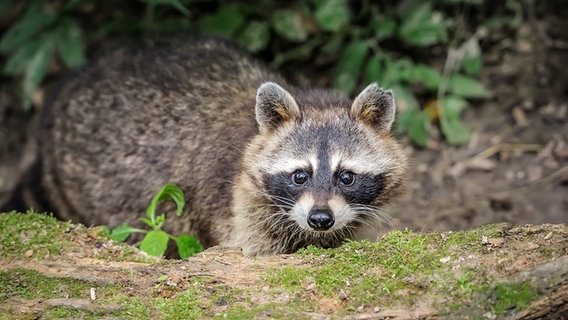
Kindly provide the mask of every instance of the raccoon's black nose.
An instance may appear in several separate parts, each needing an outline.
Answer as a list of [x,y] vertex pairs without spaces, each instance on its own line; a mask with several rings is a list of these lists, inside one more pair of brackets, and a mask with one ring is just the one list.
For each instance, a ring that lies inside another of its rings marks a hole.
[[329,229],[333,226],[335,221],[333,215],[330,210],[313,210],[308,216],[307,222],[310,227],[317,231],[324,231]]

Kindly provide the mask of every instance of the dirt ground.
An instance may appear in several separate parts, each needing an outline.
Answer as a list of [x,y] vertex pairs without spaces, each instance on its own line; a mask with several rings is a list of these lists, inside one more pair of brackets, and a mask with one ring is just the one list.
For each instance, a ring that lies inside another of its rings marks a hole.
[[[484,54],[483,83],[493,92],[493,98],[474,102],[474,107],[466,109],[464,124],[473,131],[471,140],[467,145],[457,148],[446,145],[440,137],[434,136],[432,147],[428,149],[419,149],[406,142],[412,161],[408,193],[388,210],[394,218],[392,228],[409,228],[415,230],[458,230],[495,222],[509,222],[517,224],[562,223],[568,222],[568,25],[566,18],[568,9],[559,3],[551,5],[543,17],[531,17],[516,31],[492,34],[489,39],[490,44]],[[33,157],[26,145],[26,130],[33,117],[22,111],[17,102],[9,96],[5,80],[0,90],[0,203],[5,202],[21,174]]]
[[476,106],[467,110],[464,122],[472,131],[472,137],[467,145],[454,149],[442,143],[429,150],[409,149],[413,161],[409,192],[391,211],[395,219],[395,228],[409,227],[415,230],[457,230],[494,222],[531,223],[564,223],[568,220],[568,22],[562,18],[568,16],[567,8],[557,8],[561,10],[536,20],[531,19],[519,29],[515,39],[503,34],[493,35],[494,44],[485,52],[482,82],[493,92],[493,98],[486,101],[479,101]]

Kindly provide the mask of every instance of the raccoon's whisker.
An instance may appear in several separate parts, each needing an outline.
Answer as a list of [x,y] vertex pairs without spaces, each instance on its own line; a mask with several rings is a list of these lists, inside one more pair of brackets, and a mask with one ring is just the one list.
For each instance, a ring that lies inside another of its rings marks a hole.
[[295,203],[296,202],[292,199],[284,197],[278,196],[270,196],[271,199],[276,200],[276,202],[281,202],[288,205],[293,206]]
[[348,227],[346,228],[345,229],[345,233],[347,233],[349,239],[354,239],[353,227],[352,229],[352,227]]
[[297,232],[297,228],[296,226],[292,224],[287,224],[283,230],[282,230],[287,236],[282,239],[279,244],[280,244],[282,248],[290,248],[290,244],[292,240]]
[[353,219],[353,222],[360,223],[360,224],[365,225],[369,227],[373,227],[373,225],[368,221],[367,220],[360,217],[357,217]]
[[244,150],[240,148],[239,148],[233,144],[230,143],[226,141],[222,141],[223,143],[227,145],[233,149],[237,151],[242,155],[246,154],[245,153],[245,150]]
[[284,241],[282,242],[284,248],[290,248],[295,246],[295,244],[293,245],[290,244],[298,233],[298,228],[292,225],[290,225],[284,230],[288,236],[283,239]]
[[288,211],[292,209],[292,206],[287,205],[275,204],[266,204],[264,205],[260,205],[255,208],[277,208],[281,210]]
[[[290,197],[286,197],[274,195],[269,194],[269,193],[258,190],[255,190],[253,194],[264,197],[271,200],[271,201],[284,204],[279,206],[288,209],[290,209],[295,205],[296,201]],[[241,185],[234,181],[229,180],[227,179],[223,179],[223,181],[224,181],[231,184],[235,186],[242,187]],[[260,206],[257,208],[261,208]]]
[[359,217],[353,220],[365,225],[366,225],[370,227],[377,227],[377,226],[370,223],[369,219],[365,219],[365,217],[369,217],[370,219],[378,221],[379,225],[378,224],[379,228],[384,225],[390,228],[392,225],[389,221],[382,218],[382,216],[374,214],[375,213],[370,213],[366,214],[359,214]]
[[282,211],[277,211],[277,212],[264,216],[260,219],[256,220],[251,226],[254,227],[274,229],[278,229],[279,225],[284,225],[287,221],[287,216],[286,212]]
[[378,207],[373,206],[355,205],[351,207],[358,215],[371,217],[388,226],[392,228],[392,223],[393,219],[388,213]]
[[[367,216],[373,217],[374,219],[374,212],[369,212],[368,208],[361,207],[360,205],[351,205],[347,204],[342,208],[341,212],[346,212],[345,215],[349,212],[354,212],[355,216],[353,217],[352,221],[364,224],[370,227],[371,225],[369,222],[362,218],[362,217]],[[351,230],[351,234],[353,234],[352,232]],[[351,228],[353,227],[352,225]]]
[[[284,203],[290,206],[291,207],[295,204],[295,200],[290,198],[279,196],[269,194],[269,193],[258,190],[254,190],[254,194],[260,196],[270,199],[271,201]],[[242,187],[243,186],[234,181],[226,179],[222,179],[224,181],[238,187]]]
[[256,191],[255,194],[260,196],[265,197],[269,199],[274,202],[280,202],[290,206],[291,208],[296,202],[295,200],[291,198],[273,195],[271,195],[265,192]]

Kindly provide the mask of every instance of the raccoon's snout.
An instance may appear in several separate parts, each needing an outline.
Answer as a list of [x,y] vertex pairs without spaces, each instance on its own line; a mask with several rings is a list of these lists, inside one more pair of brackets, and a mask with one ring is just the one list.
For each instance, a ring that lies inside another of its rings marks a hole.
[[307,222],[310,227],[317,231],[323,231],[328,230],[334,225],[335,221],[333,214],[330,210],[322,209],[314,210],[308,215]]

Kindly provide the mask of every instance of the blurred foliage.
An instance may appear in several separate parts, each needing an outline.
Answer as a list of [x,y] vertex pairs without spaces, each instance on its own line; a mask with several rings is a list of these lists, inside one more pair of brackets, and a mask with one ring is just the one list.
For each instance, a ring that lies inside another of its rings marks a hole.
[[497,4],[479,0],[383,1],[312,0],[283,2],[260,0],[253,3],[246,1],[182,0],[120,0],[111,2],[90,0],[32,0],[26,1],[2,0],[0,7],[0,28],[6,29],[0,41],[0,52],[5,58],[2,73],[17,80],[25,108],[30,106],[34,92],[51,71],[78,67],[86,61],[84,48],[117,34],[133,34],[185,32],[214,33],[234,40],[250,51],[271,62],[271,66],[288,76],[301,73],[312,79],[324,78],[329,80],[323,83],[350,95],[371,81],[394,91],[399,111],[397,133],[408,133],[413,141],[420,146],[428,146],[431,125],[438,124],[448,143],[458,145],[469,141],[469,130],[460,122],[461,113],[468,105],[468,99],[488,98],[492,95],[478,80],[483,64],[482,43],[492,31],[504,28],[517,28],[523,20],[523,8],[532,5],[532,0],[510,0]]

